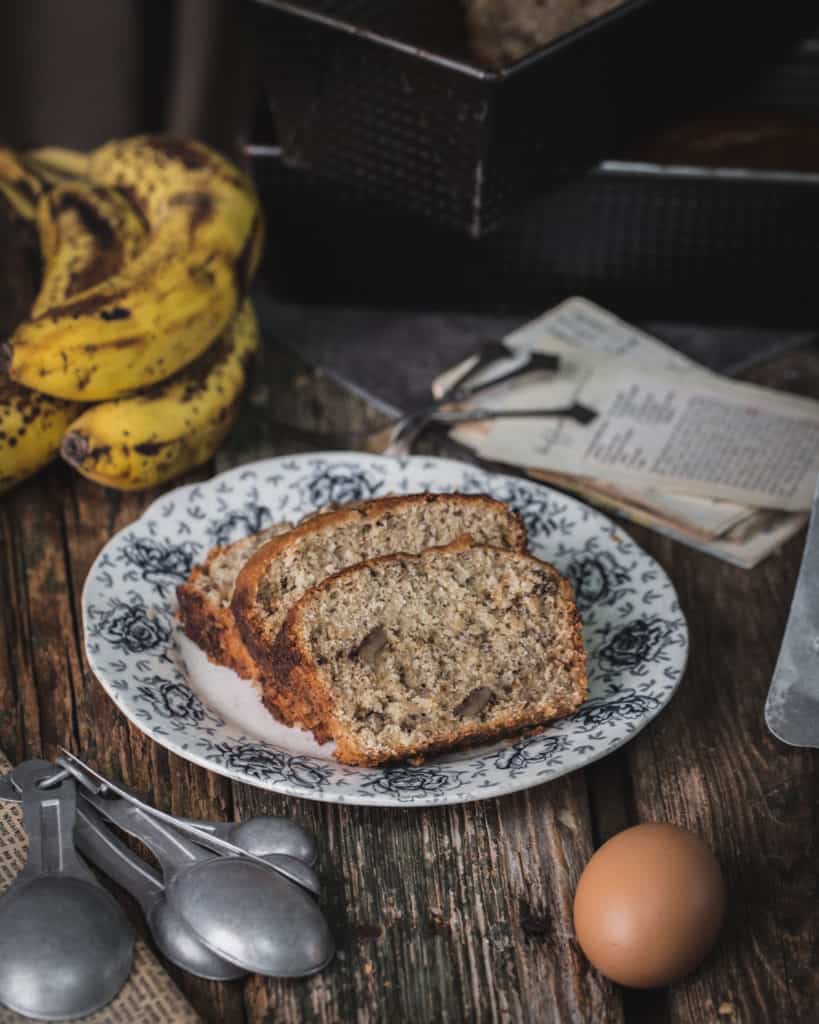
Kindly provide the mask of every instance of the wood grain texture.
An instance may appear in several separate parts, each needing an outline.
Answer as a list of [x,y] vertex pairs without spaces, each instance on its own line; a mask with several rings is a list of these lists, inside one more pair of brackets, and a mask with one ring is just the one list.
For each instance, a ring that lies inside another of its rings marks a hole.
[[[590,970],[576,948],[570,924],[570,895],[591,848],[590,829],[581,776],[524,794],[470,806],[410,811],[315,805],[303,821],[323,838],[319,872],[328,893],[327,905],[340,951],[334,967],[306,985],[269,981],[255,990],[253,1019],[335,1022],[504,1020],[620,1021],[612,988]],[[245,789],[247,814],[271,804],[269,796]],[[277,799],[282,808],[294,802]]]
[[[645,533],[632,531],[665,567],[676,585],[690,628],[690,657],[685,682],[665,713],[627,750],[638,820],[670,820],[699,833],[711,844],[725,871],[729,889],[728,919],[720,944],[700,971],[667,992],[660,1021],[813,1021],[819,1001],[819,920],[816,897],[818,848],[819,768],[816,751],[786,747],[767,731],[762,711],[783,634],[802,551],[803,537],[796,538],[751,573],[739,570]],[[819,397],[819,354],[814,350],[790,354],[748,376],[760,383]]]
[[[56,465],[0,500],[0,745],[14,761],[36,753],[51,756],[65,743],[167,809],[193,816],[236,818],[262,813],[286,813],[312,829],[320,839],[319,874],[340,953],[331,967],[316,978],[299,982],[253,978],[220,986],[170,971],[206,1021],[343,1024],[464,1022],[705,1022],[810,1021],[819,1003],[816,898],[817,756],[780,745],[766,732],[761,713],[796,577],[801,539],[750,574],[708,559],[645,531],[627,529],[671,572],[691,627],[691,657],[685,681],[667,710],[628,746],[586,770],[525,793],[467,806],[412,811],[334,806],[290,799],[226,781],[163,750],[128,724],[89,673],[82,649],[79,597],[90,564],[110,534],[135,519],[157,494],[123,496],[105,491]],[[653,993],[626,993],[601,978],[583,959],[572,936],[571,903],[576,880],[595,845],[638,820],[670,820],[695,829],[712,844],[727,871],[731,908],[724,936],[710,959],[687,982]],[[255,377],[252,396],[215,469],[273,454],[321,447],[323,438],[377,427],[380,417],[330,381],[312,376],[292,357],[270,347]],[[757,380],[819,396],[819,354],[803,351],[757,373]]]

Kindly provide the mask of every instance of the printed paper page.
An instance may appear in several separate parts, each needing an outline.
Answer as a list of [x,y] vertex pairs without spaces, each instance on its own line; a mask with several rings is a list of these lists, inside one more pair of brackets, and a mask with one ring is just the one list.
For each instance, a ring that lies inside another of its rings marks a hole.
[[[509,346],[526,352],[540,351],[558,354],[561,359],[560,375],[523,378],[515,387],[520,401],[553,407],[568,404],[575,399],[580,378],[587,370],[586,360],[578,361],[577,356],[590,353],[639,361],[641,365],[674,367],[691,372],[711,373],[666,344],[582,297],[573,297],[516,330],[505,339]],[[718,536],[752,514],[752,510],[740,505],[701,497],[695,498],[631,484],[627,493],[617,489],[619,499],[633,502],[705,538]],[[472,448],[476,434],[489,437],[501,425],[485,423],[455,429],[452,437]],[[474,357],[446,372],[434,382],[433,391],[438,398],[458,376],[474,363]],[[552,444],[570,444],[574,424],[553,421]],[[474,381],[489,380],[524,362],[520,359],[497,364]],[[488,391],[480,398],[480,404],[491,408],[504,400],[502,388]],[[560,486],[571,487],[566,477]]]
[[610,357],[626,358],[644,365],[654,365],[698,370],[704,373],[710,372],[676,350],[649,334],[622,320],[603,308],[581,297],[572,297],[511,333],[505,340],[512,347],[527,351],[542,349],[548,351],[556,340],[569,351],[578,349]]
[[819,402],[805,400],[760,387],[726,380],[658,371],[636,373],[624,367],[612,380],[609,374],[597,372],[581,387],[580,400],[601,412],[580,455],[589,475],[616,482],[626,476],[652,485],[758,507],[796,511],[810,508],[819,466]]
[[[506,336],[504,340],[509,347],[525,353],[536,351],[556,354],[568,362],[575,353],[597,354],[613,358],[628,358],[644,366],[662,366],[706,373],[711,372],[661,341],[620,319],[601,307],[580,297],[572,297]],[[432,383],[434,397],[440,397],[455,379],[476,362],[473,356],[442,374]],[[496,362],[490,370],[474,378],[474,383],[482,383],[523,364],[524,358]],[[566,374],[566,367],[561,365],[561,378]],[[538,380],[546,380],[543,374]]]
[[576,490],[583,487],[606,499],[607,506],[630,505],[633,509],[645,511],[653,518],[660,518],[670,526],[703,540],[715,539],[756,517],[757,513],[754,509],[732,503],[668,492],[660,492],[655,489],[634,487],[627,489],[598,480],[530,469],[527,471],[534,477],[568,490]]
[[[706,374],[710,372],[659,340],[620,319],[601,307],[581,297],[572,297],[511,333],[504,339],[509,346],[522,352],[539,351],[558,355],[561,360],[559,373],[537,373],[483,392],[465,407],[507,408],[513,404],[518,408],[559,408],[577,400],[581,386],[593,370],[599,357],[631,360],[642,366],[665,367]],[[534,421],[520,421],[512,423],[491,422],[454,428],[451,436],[462,444],[482,450],[474,441],[479,432],[489,444],[493,438],[504,451],[509,451],[509,441],[532,436]],[[550,447],[569,451],[584,444],[585,429],[569,420],[553,419],[538,424],[546,431]],[[433,394],[439,398],[452,383],[475,362],[474,356],[441,375],[433,384]],[[525,362],[520,358],[498,362],[471,382],[482,384]],[[716,528],[711,518],[699,523],[699,528],[710,536]],[[690,519],[699,509],[690,506],[685,514]],[[508,461],[516,465],[526,464],[516,458]],[[521,451],[521,459],[525,458],[525,442]]]
[[691,542],[691,546],[697,549],[743,568],[751,569],[773,553],[805,527],[809,518],[807,513],[781,513],[772,518],[769,518],[756,530],[741,538],[735,539],[728,538],[707,542]]
[[[744,569],[752,569],[802,529],[808,521],[808,514],[787,512],[754,513],[740,526],[741,535],[737,537],[730,536],[713,539],[703,539],[679,528],[669,521],[642,508],[626,504],[584,482],[573,481],[570,489],[583,499],[607,509],[613,513],[702,552]],[[536,471],[533,476],[543,478]]]
[[[809,508],[819,467],[819,402],[711,375],[642,369],[616,359],[599,359],[580,368],[573,378],[572,398],[599,413],[596,420],[584,427],[572,421],[514,417],[458,429],[454,435],[485,457],[517,465],[597,479],[626,488],[631,484],[734,502],[741,505],[796,511]],[[504,391],[498,389],[491,400],[492,407],[512,411],[541,407],[543,390],[535,383]]]

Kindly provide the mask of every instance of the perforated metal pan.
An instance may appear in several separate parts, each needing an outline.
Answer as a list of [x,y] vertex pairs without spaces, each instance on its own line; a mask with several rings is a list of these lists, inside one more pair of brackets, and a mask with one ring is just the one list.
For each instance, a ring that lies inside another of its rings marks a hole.
[[618,8],[507,66],[488,69],[469,53],[459,0],[256,0],[252,5],[262,75],[278,126],[284,163],[325,180],[353,185],[363,194],[477,238],[489,233],[532,198],[554,189],[621,147],[624,141],[675,116],[681,109],[709,105],[758,66],[819,21],[815,0],[785,0],[775,5],[719,0],[625,0]]
[[273,288],[281,297],[297,302],[479,311],[539,311],[572,294],[582,294],[635,319],[655,317],[798,326],[816,325],[819,315],[815,268],[819,262],[819,173],[721,169],[606,160],[590,174],[533,203],[485,239],[474,240],[391,211],[348,186],[341,188],[290,170],[270,151],[256,154],[253,164],[267,212]]

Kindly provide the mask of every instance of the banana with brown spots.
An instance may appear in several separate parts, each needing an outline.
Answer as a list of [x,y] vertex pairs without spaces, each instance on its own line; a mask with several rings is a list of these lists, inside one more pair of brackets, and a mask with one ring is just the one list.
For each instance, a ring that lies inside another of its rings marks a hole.
[[240,397],[245,387],[248,364],[259,345],[258,323],[250,300],[245,300],[239,312],[217,342],[195,363],[172,378],[130,397],[100,404],[88,409],[73,423],[63,439],[61,450],[63,458],[89,479],[119,490],[140,490],[159,485],[212,457],[235,420]]
[[67,178],[84,178],[88,176],[89,153],[63,147],[48,146],[26,151],[26,161],[42,174],[52,177],[56,181],[63,180]]
[[28,220],[34,220],[38,198],[50,188],[70,178],[83,176],[89,157],[77,151],[56,147],[48,147],[23,153],[4,147],[0,147],[0,196],[4,197],[22,217]]
[[34,219],[38,199],[47,186],[43,178],[35,172],[31,166],[27,164],[20,154],[8,148],[0,147],[0,198],[10,205],[16,214],[29,222]]
[[31,316],[36,318],[111,277],[133,261],[144,246],[148,236],[147,225],[130,201],[121,192],[78,180],[62,183],[41,195],[37,203],[36,216],[44,272],[41,287],[32,307]]
[[[0,372],[0,494],[37,471],[56,456],[64,431],[82,408],[77,404],[41,395],[12,381]],[[0,149],[0,202],[8,204],[16,215],[26,221],[34,222],[37,204],[44,195],[44,183],[17,154],[7,149]]]
[[56,456],[66,429],[76,417],[81,409],[80,405],[43,395],[17,384],[0,375],[0,494],[34,473]]
[[11,378],[48,394],[73,400],[92,401],[114,398],[164,380],[200,356],[226,328],[237,309],[260,258],[263,232],[259,203],[253,185],[230,162],[198,142],[170,138],[144,136],[107,144],[90,155],[87,172],[92,181],[126,193],[143,214],[150,233],[142,249],[119,272],[26,320],[3,348],[3,356]]

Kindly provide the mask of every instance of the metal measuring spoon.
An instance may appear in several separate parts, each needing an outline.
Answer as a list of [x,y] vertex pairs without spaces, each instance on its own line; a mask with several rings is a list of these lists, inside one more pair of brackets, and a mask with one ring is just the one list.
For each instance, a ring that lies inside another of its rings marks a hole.
[[0,900],[0,1002],[22,1015],[47,1020],[67,1019],[88,1016],[112,1000],[127,979],[132,965],[134,934],[122,909],[79,859],[73,845],[77,783],[67,778],[49,790],[39,789],[38,782],[54,775],[53,766],[43,761],[27,761],[14,769],[14,783],[21,793],[25,829],[30,839],[25,867]]
[[77,811],[76,843],[81,853],[136,899],[141,908],[156,945],[166,958],[189,973],[209,980],[224,981],[245,977],[246,971],[209,950],[168,903],[161,877],[106,827],[100,815],[81,799]]
[[262,857],[272,854],[287,855],[301,861],[311,867],[315,864],[317,857],[317,845],[314,837],[301,826],[285,818],[270,816],[257,816],[241,822],[210,822],[184,818],[177,819],[208,834],[227,841],[246,851]]
[[[316,896],[320,895],[320,884],[312,865],[317,858],[316,840],[300,826],[282,818],[259,816],[240,823],[221,823],[174,817],[162,814],[162,820],[170,820],[185,827],[189,838],[207,847],[208,836],[230,842],[240,850],[260,858],[272,867]],[[0,777],[0,802],[20,802],[20,795],[13,785],[11,772]],[[222,848],[215,852],[227,854]]]
[[85,793],[82,798],[122,829],[145,843],[158,859],[163,871],[167,900],[210,950],[251,972],[282,977],[303,977],[321,970],[334,955],[334,943],[323,914],[305,891],[265,865],[244,857],[222,857],[209,852],[184,838],[172,827],[142,808],[123,800]]
[[12,772],[10,771],[0,775],[0,802],[9,802],[20,803],[21,799],[19,791],[14,785],[12,778]]
[[283,877],[292,881],[316,895],[320,892],[318,878],[308,865],[289,856],[277,854],[261,857],[198,827],[143,802],[126,788],[107,779],[86,765],[77,757],[64,749],[64,755],[56,760],[59,766],[73,775],[90,792],[96,794],[107,792],[119,797],[130,806],[134,806],[153,819],[171,825],[176,831],[184,834],[200,845],[216,853],[247,858],[265,867],[272,869]]
[[[81,851],[116,882],[132,894],[139,902],[157,945],[167,958],[189,972],[213,980],[229,980],[243,976],[246,972],[208,950],[168,903],[160,877],[102,824],[98,813],[89,806],[84,794],[77,811],[78,819],[74,837]],[[280,828],[291,824],[285,819],[258,817],[242,823],[214,823],[182,819],[198,828],[230,838],[239,832],[237,845],[256,847],[250,851],[262,855],[266,861],[275,858],[282,864],[281,855],[263,852],[273,847],[294,850],[306,858],[314,855],[315,844],[311,836],[299,826]],[[20,794],[12,782],[12,773],[0,777],[0,800],[20,802]],[[306,877],[307,888],[317,887],[317,880]],[[298,869],[298,865],[288,864],[291,870]]]
[[[430,422],[434,421],[442,408],[454,402],[463,402],[500,384],[535,371],[555,372],[560,366],[560,357],[549,353],[511,349],[504,340],[487,339],[482,342],[476,357],[463,373],[454,380],[439,398],[407,413],[387,428],[370,435],[364,447],[368,451],[394,456],[404,456],[409,454],[415,441]],[[497,361],[512,361],[515,365],[481,383],[469,385],[472,380]]]
[[[232,837],[227,841],[245,853],[250,853],[281,874],[285,878],[306,890],[314,896],[320,896],[321,890],[317,875],[310,865],[286,853],[264,853],[253,849],[243,841],[243,834],[240,832],[240,843]],[[224,850],[214,850],[207,845],[209,840],[222,838],[220,831],[209,831],[197,825],[197,830],[204,834],[201,839],[187,833],[188,839],[223,857],[232,855]],[[187,823],[184,818],[175,818],[177,822]]]

